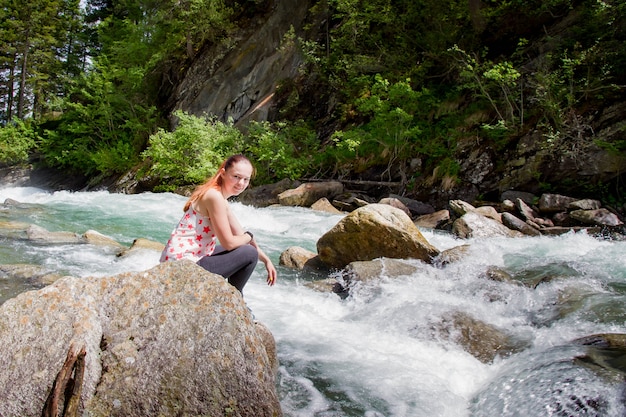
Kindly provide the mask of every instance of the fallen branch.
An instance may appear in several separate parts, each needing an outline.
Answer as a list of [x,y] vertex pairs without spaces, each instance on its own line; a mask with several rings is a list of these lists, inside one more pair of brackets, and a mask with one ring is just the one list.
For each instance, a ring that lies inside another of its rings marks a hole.
[[77,353],[73,343],[68,351],[66,359],[54,382],[50,393],[44,405],[42,412],[42,417],[59,417],[59,405],[62,404],[64,398],[64,405],[61,417],[77,417],[84,376],[85,366],[84,357],[85,359],[86,351],[84,345]]

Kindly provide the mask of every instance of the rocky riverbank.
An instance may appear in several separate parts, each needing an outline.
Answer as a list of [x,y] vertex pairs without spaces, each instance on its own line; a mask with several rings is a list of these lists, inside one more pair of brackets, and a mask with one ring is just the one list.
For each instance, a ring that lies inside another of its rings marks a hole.
[[[527,193],[511,192],[504,193],[500,202],[489,205],[475,205],[462,200],[450,200],[447,208],[437,210],[429,205],[392,194],[375,201],[369,196],[347,191],[341,182],[319,182],[299,184],[285,181],[279,184],[251,189],[240,197],[243,203],[259,206],[277,204],[307,207],[311,209],[343,214],[339,222],[319,239],[316,253],[297,247],[285,248],[279,261],[283,267],[300,269],[319,279],[306,284],[319,290],[333,292],[344,298],[349,297],[353,288],[359,285],[375,285],[382,275],[389,278],[420,273],[421,268],[444,268],[467,255],[469,238],[498,237],[515,238],[566,233],[588,233],[602,239],[622,239],[624,235],[623,219],[620,214],[594,200],[581,200],[554,194],[532,195]],[[433,324],[433,337],[455,341],[479,360],[488,363],[498,357],[512,354],[526,348],[523,341],[511,339],[506,330],[490,326],[463,312],[452,312]],[[140,246],[159,252],[163,244],[139,238],[128,248],[92,230],[80,235],[66,232],[50,232],[34,225],[5,222],[0,225],[0,235],[7,240],[27,240],[46,245],[82,244],[99,245],[104,251],[114,251],[121,257]],[[36,280],[44,293],[57,285],[66,285],[67,278],[62,279],[52,271],[43,271],[32,265],[2,265],[2,274],[14,278]],[[491,268],[484,273],[485,279],[516,285],[524,285],[534,289],[552,279],[549,273],[539,274],[533,279],[513,276],[506,271]],[[454,234],[459,241],[459,246],[444,250],[432,246],[420,232],[426,228],[444,230]],[[20,210],[21,202],[6,200],[2,210]],[[50,367],[56,369],[63,362],[56,357]],[[70,349],[66,342],[63,349]]]

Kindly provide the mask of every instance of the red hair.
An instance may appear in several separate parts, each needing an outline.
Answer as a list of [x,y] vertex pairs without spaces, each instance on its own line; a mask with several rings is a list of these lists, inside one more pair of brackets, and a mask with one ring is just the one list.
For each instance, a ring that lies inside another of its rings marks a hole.
[[250,164],[253,168],[252,176],[254,177],[255,172],[255,168],[247,157],[242,154],[236,154],[223,161],[216,173],[203,184],[197,187],[187,201],[184,207],[184,211],[186,212],[192,204],[202,197],[205,193],[207,191],[212,188],[220,190],[223,183],[222,172],[227,170],[235,164],[244,161]]

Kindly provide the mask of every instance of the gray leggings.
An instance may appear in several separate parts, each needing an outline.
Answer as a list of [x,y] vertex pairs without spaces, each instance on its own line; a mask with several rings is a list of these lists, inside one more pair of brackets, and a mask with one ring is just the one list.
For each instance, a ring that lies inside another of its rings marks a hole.
[[222,246],[218,245],[215,249],[212,255],[201,258],[197,264],[208,271],[222,276],[228,280],[228,282],[242,292],[244,287],[255,268],[258,261],[258,252],[256,248],[250,245],[244,245],[230,251],[225,250]]

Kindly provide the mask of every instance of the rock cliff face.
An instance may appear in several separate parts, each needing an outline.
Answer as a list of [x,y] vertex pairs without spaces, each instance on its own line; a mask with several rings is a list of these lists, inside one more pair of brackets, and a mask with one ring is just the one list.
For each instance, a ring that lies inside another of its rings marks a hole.
[[311,2],[307,0],[268,0],[263,3],[266,7],[266,13],[257,16],[249,26],[231,38],[229,45],[206,49],[196,58],[185,77],[170,97],[172,109],[180,109],[198,116],[209,114],[217,115],[225,121],[231,118],[236,122],[249,119],[267,120],[267,114],[276,87],[282,80],[295,77],[301,58],[294,48],[287,47],[281,48],[287,33],[293,28],[296,34],[300,33]]
[[[610,145],[622,140],[626,117],[626,102],[615,102],[603,108],[602,104],[587,107],[584,114],[569,114],[563,122],[562,135],[554,140],[546,138],[545,133],[528,121],[530,127],[504,149],[495,149],[473,133],[474,127],[469,126],[467,136],[458,138],[454,158],[460,168],[456,180],[436,179],[435,173],[422,172],[419,158],[406,162],[406,167],[396,166],[398,179],[402,176],[416,178],[410,196],[439,208],[444,207],[450,199],[461,199],[472,202],[479,197],[495,200],[506,190],[520,190],[535,193],[546,191],[546,183],[551,186],[550,190],[579,197],[594,197],[603,187],[613,189],[623,182],[626,169],[626,156],[623,152],[609,151]],[[229,44],[204,49],[197,56],[182,80],[176,84],[168,99],[167,110],[181,109],[195,115],[211,114],[219,116],[223,120],[231,119],[243,127],[248,120],[272,120],[277,111],[278,101],[274,95],[278,86],[287,79],[294,83],[306,83],[305,79],[316,78],[314,73],[304,77],[297,71],[303,60],[294,47],[284,43],[285,35],[292,29],[297,37],[305,32],[306,25],[315,28],[325,17],[313,17],[309,11],[314,2],[310,0],[268,0],[256,2],[264,10],[230,38]],[[299,97],[319,119],[328,121],[331,105],[323,102],[313,92]],[[557,32],[563,36],[577,20],[573,14],[554,25],[559,27]],[[374,168],[371,172],[359,174],[359,180],[381,181]],[[484,122],[490,117],[480,112],[469,118]],[[390,185],[384,192],[405,192]],[[333,128],[326,126],[317,130],[331,134]],[[371,189],[354,188],[358,191],[373,193]],[[588,185],[584,196],[581,184]],[[545,44],[550,43],[550,37],[546,36]],[[545,45],[540,49],[550,51]],[[332,97],[332,91],[325,96]]]

